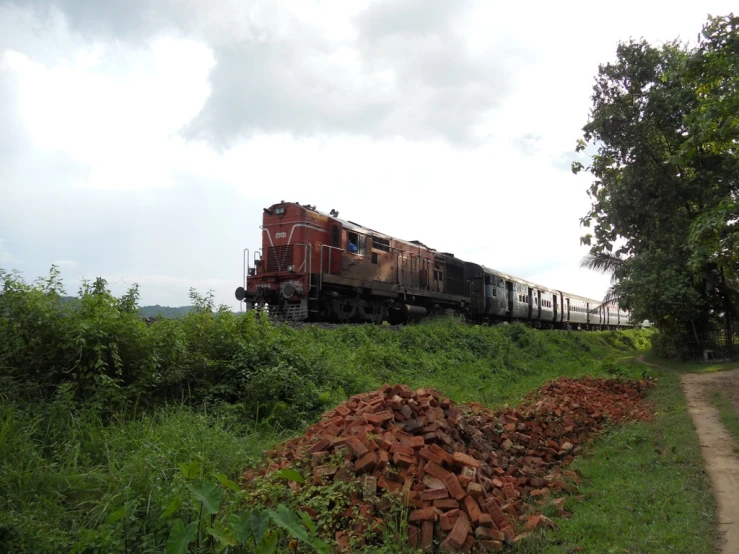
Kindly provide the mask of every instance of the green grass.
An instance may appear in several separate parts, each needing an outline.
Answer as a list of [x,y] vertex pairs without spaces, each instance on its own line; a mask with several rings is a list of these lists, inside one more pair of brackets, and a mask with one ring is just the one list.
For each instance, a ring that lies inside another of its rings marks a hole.
[[739,367],[739,361],[717,362],[690,361],[666,360],[658,356],[650,351],[644,355],[644,360],[649,363],[665,366],[681,373],[709,373],[733,369]]
[[571,466],[580,471],[584,481],[579,491],[586,496],[582,503],[568,497],[564,507],[573,513],[570,519],[556,519],[557,531],[536,537],[520,548],[520,552],[565,553],[581,547],[583,552],[654,553],[695,553],[708,554],[715,551],[715,503],[709,479],[704,471],[700,448],[680,386],[678,373],[659,368],[652,371],[658,379],[658,386],[650,392],[648,398],[654,405],[654,421],[647,423],[633,423],[616,427],[589,446],[584,455]]
[[734,452],[739,453],[739,413],[729,399],[720,390],[715,390],[710,392],[710,398],[711,402],[718,411],[720,419],[725,428],[731,433],[734,439]]
[[[123,552],[126,534],[129,552],[160,552],[172,525],[162,513],[183,488],[178,463],[199,462],[203,478],[222,472],[235,479],[246,465],[254,464],[261,458],[261,452],[284,437],[268,429],[258,429],[239,421],[239,416],[226,410],[212,413],[183,406],[162,408],[139,416],[121,417],[104,422],[93,411],[71,407],[68,398],[61,394],[48,406],[20,408],[7,403],[0,406],[0,552]],[[125,520],[110,521],[124,505],[129,515]]]

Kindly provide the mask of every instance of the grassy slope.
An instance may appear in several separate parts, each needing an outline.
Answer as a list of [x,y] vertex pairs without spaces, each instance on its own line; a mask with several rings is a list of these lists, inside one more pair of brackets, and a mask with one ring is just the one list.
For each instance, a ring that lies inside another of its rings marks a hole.
[[[257,462],[263,450],[284,436],[264,425],[244,420],[240,406],[225,406],[209,411],[173,406],[103,422],[94,414],[72,409],[71,400],[62,393],[48,406],[15,406],[5,398],[0,413],[0,521],[7,530],[0,537],[22,551],[122,551],[125,521],[129,544],[138,552],[161,551],[171,523],[163,516],[178,478],[177,464],[198,459],[204,466],[203,474],[225,473],[234,479],[242,466]],[[349,389],[329,391],[332,403],[344,399],[347,393],[371,389],[384,382],[437,387],[458,401],[476,401],[496,405],[518,403],[527,392],[560,375],[642,375],[643,366],[613,362],[644,346],[647,333],[589,333],[537,332],[518,326],[490,328],[461,326],[442,322],[397,330],[367,326],[331,330],[312,328],[277,330],[274,346],[319,365],[332,383],[346,383]],[[654,396],[660,415],[654,424],[629,425],[602,438],[587,459],[580,462],[588,500],[583,504],[566,504],[574,514],[573,520],[558,520],[561,529],[531,551],[567,552],[567,545],[589,545],[588,551],[606,551],[626,545],[632,551],[710,552],[710,523],[695,515],[697,510],[713,513],[707,482],[694,455],[698,448],[675,380],[666,372]],[[130,516],[117,521],[114,514],[124,505],[131,505]],[[598,538],[594,544],[582,542],[585,531]],[[679,544],[677,551],[659,545]],[[678,525],[694,532],[678,531]]]

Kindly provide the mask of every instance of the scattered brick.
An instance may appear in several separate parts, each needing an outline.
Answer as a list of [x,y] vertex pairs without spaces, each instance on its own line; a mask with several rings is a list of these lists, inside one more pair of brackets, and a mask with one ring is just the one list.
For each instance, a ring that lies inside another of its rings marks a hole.
[[430,551],[433,545],[434,525],[433,521],[428,520],[423,522],[422,527],[420,548],[425,552]]
[[[436,539],[442,552],[501,551],[504,543],[522,542],[533,529],[552,528],[555,524],[539,512],[550,502],[565,516],[563,492],[573,492],[580,479],[576,472],[565,469],[589,439],[601,432],[609,421],[618,422],[633,419],[649,419],[651,413],[641,400],[649,383],[586,378],[575,380],[565,378],[550,382],[529,396],[521,407],[492,411],[478,405],[456,406],[434,389],[413,390],[405,385],[384,385],[377,391],[355,395],[346,402],[327,412],[300,437],[289,440],[268,453],[268,464],[260,471],[246,470],[243,475],[247,488],[252,479],[288,466],[299,460],[308,464],[309,482],[319,486],[328,482],[362,479],[360,488],[344,515],[351,524],[335,534],[337,551],[346,552],[353,543],[361,547],[366,533],[379,529],[392,502],[383,493],[397,494],[409,510],[408,545],[430,552]],[[301,485],[290,481],[287,485],[296,491]],[[305,512],[316,520],[316,510]],[[357,509],[362,517],[352,517]],[[345,460],[336,462],[337,455]]]

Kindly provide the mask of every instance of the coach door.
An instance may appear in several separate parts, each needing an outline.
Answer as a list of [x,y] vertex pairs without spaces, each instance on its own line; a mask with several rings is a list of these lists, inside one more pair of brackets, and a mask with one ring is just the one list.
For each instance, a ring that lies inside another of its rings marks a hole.
[[555,293],[553,296],[553,319],[556,323],[557,322],[558,314],[558,303],[557,296]]

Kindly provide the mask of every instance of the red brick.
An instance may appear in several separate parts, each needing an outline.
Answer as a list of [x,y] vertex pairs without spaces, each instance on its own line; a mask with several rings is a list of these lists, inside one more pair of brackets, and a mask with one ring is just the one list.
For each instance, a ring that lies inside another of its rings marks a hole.
[[458,551],[463,546],[471,529],[470,523],[466,515],[460,512],[459,516],[445,542],[448,541],[449,545]]
[[393,419],[393,415],[392,411],[388,410],[384,410],[382,411],[376,412],[376,414],[375,415],[380,417],[382,422],[392,421]]
[[478,543],[481,548],[485,549],[486,552],[503,552],[503,543],[498,540],[479,540]]
[[433,462],[430,462],[425,465],[424,472],[443,481],[446,481],[446,477],[450,475],[450,473],[442,468],[437,464]]
[[526,529],[530,531],[536,529],[538,525],[539,525],[541,520],[541,516],[539,515],[533,515],[528,517],[525,525]]
[[413,522],[418,521],[433,521],[436,519],[438,511],[435,507],[431,506],[425,508],[414,510],[410,512],[408,519]]
[[489,527],[478,526],[475,530],[475,537],[481,540],[501,540],[503,536],[501,532],[496,529]]
[[393,454],[397,453],[402,454],[408,456],[415,456],[415,450],[410,446],[398,443],[393,445],[389,448],[389,452]]
[[492,504],[487,507],[487,512],[491,515],[496,526],[501,529],[509,525],[508,519],[497,504]]
[[350,437],[345,441],[347,446],[352,450],[355,456],[361,457],[368,453],[368,449],[358,438],[354,437]]
[[389,457],[387,452],[384,450],[380,450],[378,454],[378,466],[377,466],[380,470],[384,469],[386,465],[389,461]]
[[494,528],[495,526],[492,516],[488,513],[481,513],[478,523],[478,525],[486,527]]
[[409,525],[407,530],[409,547],[415,548],[417,547],[420,534],[419,528],[413,525]]
[[351,411],[344,405],[338,405],[334,410],[337,414],[343,417],[348,416]]
[[433,505],[438,508],[442,510],[448,510],[455,509],[459,508],[459,504],[457,500],[450,498],[445,498],[438,500],[434,500]]
[[429,489],[433,489],[446,488],[446,486],[442,480],[432,476],[433,475],[425,474],[422,481],[424,486]]
[[410,446],[414,448],[420,448],[425,446],[425,442],[422,436],[415,436],[413,437],[402,437],[400,440],[401,444],[405,444]]
[[506,482],[503,487],[503,492],[505,493],[506,497],[512,500],[516,500],[517,496],[515,489],[512,483],[508,482]]
[[330,444],[331,440],[324,438],[314,444],[308,451],[308,453],[317,453],[326,450]]
[[348,534],[343,531],[337,531],[335,534],[335,540],[337,544],[339,552],[350,552],[351,550],[350,540]]
[[459,515],[458,509],[455,513],[450,512],[441,514],[439,518],[440,524],[441,529],[446,532],[450,531],[453,527]]
[[465,490],[463,489],[458,480],[456,475],[452,473],[448,473],[448,474],[444,481],[451,496],[460,502],[466,495]]
[[480,461],[464,453],[460,452],[455,452],[453,456],[454,463],[460,466],[468,466],[476,468],[480,468]]
[[419,495],[422,500],[426,500],[428,501],[441,499],[448,498],[449,494],[445,488],[443,489],[428,489],[420,492]]
[[395,493],[400,492],[402,488],[402,484],[388,479],[384,476],[381,476],[377,482],[378,487],[391,492]]
[[467,487],[467,491],[473,498],[477,499],[481,497],[483,493],[483,486],[479,483],[470,482]]
[[479,506],[476,500],[471,496],[465,496],[463,506],[471,521],[475,523],[479,521],[481,515],[481,511]]
[[390,448],[392,445],[397,443],[397,439],[395,435],[391,432],[387,432],[383,434],[383,443],[386,448]]
[[470,552],[472,549],[475,543],[475,539],[472,535],[468,535],[465,541],[460,550],[462,552]]
[[452,455],[436,444],[429,445],[429,451],[443,459],[444,463],[451,467],[454,463],[454,459]]
[[421,537],[421,541],[420,546],[424,552],[430,551],[433,545],[433,539],[434,525],[433,521],[425,520],[422,525]]
[[500,529],[503,532],[505,539],[508,543],[513,541],[515,537],[515,533],[512,527],[512,526],[509,525]]
[[361,415],[361,420],[369,424],[375,425],[383,423],[383,418],[377,414],[371,413],[365,413]]
[[414,465],[416,462],[415,458],[405,455],[396,452],[392,457],[393,462],[396,466],[407,467]]
[[425,447],[420,449],[419,454],[421,457],[427,460],[432,461],[440,466],[443,462],[443,458],[431,452],[429,448]]
[[355,470],[357,474],[371,473],[377,465],[378,459],[377,455],[373,452],[368,452],[358,460],[355,463]]

